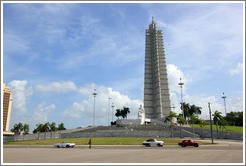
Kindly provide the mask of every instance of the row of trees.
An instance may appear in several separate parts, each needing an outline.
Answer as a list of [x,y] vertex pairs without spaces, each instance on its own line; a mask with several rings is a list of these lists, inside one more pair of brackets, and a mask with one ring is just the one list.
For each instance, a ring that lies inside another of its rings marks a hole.
[[[189,123],[192,125],[193,133],[194,135],[194,124],[199,124],[200,127],[202,132],[202,128],[206,125],[208,125],[206,121],[200,118],[198,118],[198,115],[201,114],[201,107],[198,107],[194,105],[189,105],[189,103],[184,103],[183,107],[184,111],[184,117],[183,114],[181,114],[177,115],[176,113],[171,111],[169,116],[166,117],[164,121],[165,122],[171,122],[170,126],[172,134],[173,137],[173,130],[174,124],[172,120],[173,118],[177,118],[177,121],[180,126],[180,137],[181,135],[182,125],[186,124],[184,123]],[[222,126],[222,130],[224,130],[226,125],[234,125],[243,126],[243,112],[233,112],[227,113],[226,117],[224,117],[221,115],[222,113],[216,110],[212,115],[213,117],[213,122],[216,126],[217,132],[217,137],[218,135],[218,130],[219,126],[221,128]],[[182,107],[181,105],[181,109],[182,111]]]
[[[63,123],[59,124],[57,128],[55,122],[50,123],[48,122],[44,124],[36,124],[36,127],[33,131],[33,133],[42,132],[56,131],[61,130],[66,130],[66,128],[65,128]],[[24,124],[20,122],[16,124],[15,124],[11,130],[11,132],[15,132],[13,133],[20,135],[21,132],[25,133],[23,134],[28,134],[29,132],[29,124],[24,123]]]
[[123,107],[123,109],[116,109],[115,117],[116,116],[119,120],[119,117],[122,117],[123,119],[127,118],[127,114],[131,113],[130,112],[130,109],[127,107]]
[[11,132],[15,132],[13,133],[20,135],[20,134],[23,130],[24,134],[28,134],[29,130],[29,125],[25,123],[24,124],[20,122],[17,124],[15,124],[11,130]]
[[66,130],[66,128],[65,128],[63,123],[59,124],[57,128],[56,125],[56,123],[54,122],[50,123],[48,122],[44,124],[36,124],[36,128],[34,129],[33,133],[42,132],[48,132],[53,131]]

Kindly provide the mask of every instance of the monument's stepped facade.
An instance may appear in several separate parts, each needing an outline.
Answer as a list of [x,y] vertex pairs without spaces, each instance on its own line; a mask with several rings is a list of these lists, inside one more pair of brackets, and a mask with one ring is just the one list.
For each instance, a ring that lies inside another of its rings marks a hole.
[[166,64],[165,54],[164,50],[163,33],[161,30],[157,30],[157,25],[152,17],[152,24],[149,25],[149,29],[146,30],[145,56],[145,67],[144,90],[144,100],[145,118],[152,119],[157,119],[164,118],[169,115],[171,110],[169,89],[167,73]]

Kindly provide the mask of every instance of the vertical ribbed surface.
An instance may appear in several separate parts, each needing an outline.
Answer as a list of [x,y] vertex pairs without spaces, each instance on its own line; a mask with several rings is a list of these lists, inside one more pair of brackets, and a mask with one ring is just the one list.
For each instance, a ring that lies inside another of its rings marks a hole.
[[163,34],[161,30],[157,30],[157,25],[152,20],[152,24],[149,25],[149,29],[146,30],[145,56],[145,68],[144,91],[144,101],[145,117],[150,119],[154,119],[163,118],[169,115],[171,110],[170,103],[170,99],[168,83],[166,64],[163,39]]

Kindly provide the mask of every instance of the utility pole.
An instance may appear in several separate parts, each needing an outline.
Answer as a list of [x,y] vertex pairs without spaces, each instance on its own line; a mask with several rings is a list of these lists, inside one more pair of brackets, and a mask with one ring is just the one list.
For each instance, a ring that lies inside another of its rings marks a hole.
[[211,139],[213,145],[213,134],[212,125],[211,116],[211,112],[210,103],[208,103],[209,112],[210,116],[210,125],[211,135]]
[[108,125],[110,125],[109,121],[109,117],[110,107],[110,100],[111,98],[109,96],[108,101]]

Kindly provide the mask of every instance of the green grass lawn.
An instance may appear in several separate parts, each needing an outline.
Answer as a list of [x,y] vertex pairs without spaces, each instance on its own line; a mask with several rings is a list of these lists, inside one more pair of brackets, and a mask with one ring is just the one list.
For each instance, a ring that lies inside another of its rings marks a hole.
[[[92,137],[92,145],[142,145],[142,142],[150,138],[127,137]],[[65,142],[75,143],[77,145],[88,145],[89,138],[88,137],[86,138],[73,138],[61,139],[57,139],[37,140],[19,141],[13,142],[9,142],[3,144],[5,145],[52,145],[56,143]],[[160,141],[164,141],[164,144],[167,145],[177,145],[181,140],[182,139],[170,138],[159,138],[156,140]],[[210,143],[201,142],[197,141],[202,145],[205,145]]]
[[[225,126],[224,132],[225,131],[234,132],[243,133],[243,127],[239,126]],[[202,128],[206,129],[210,129],[210,125],[207,125]],[[216,125],[212,125],[212,129],[215,130],[217,130]],[[201,127],[197,124],[194,124],[195,129],[196,128],[200,128]],[[222,131],[222,127],[220,130],[220,127],[218,127],[219,131]],[[193,126],[191,125],[190,125],[191,127]]]

